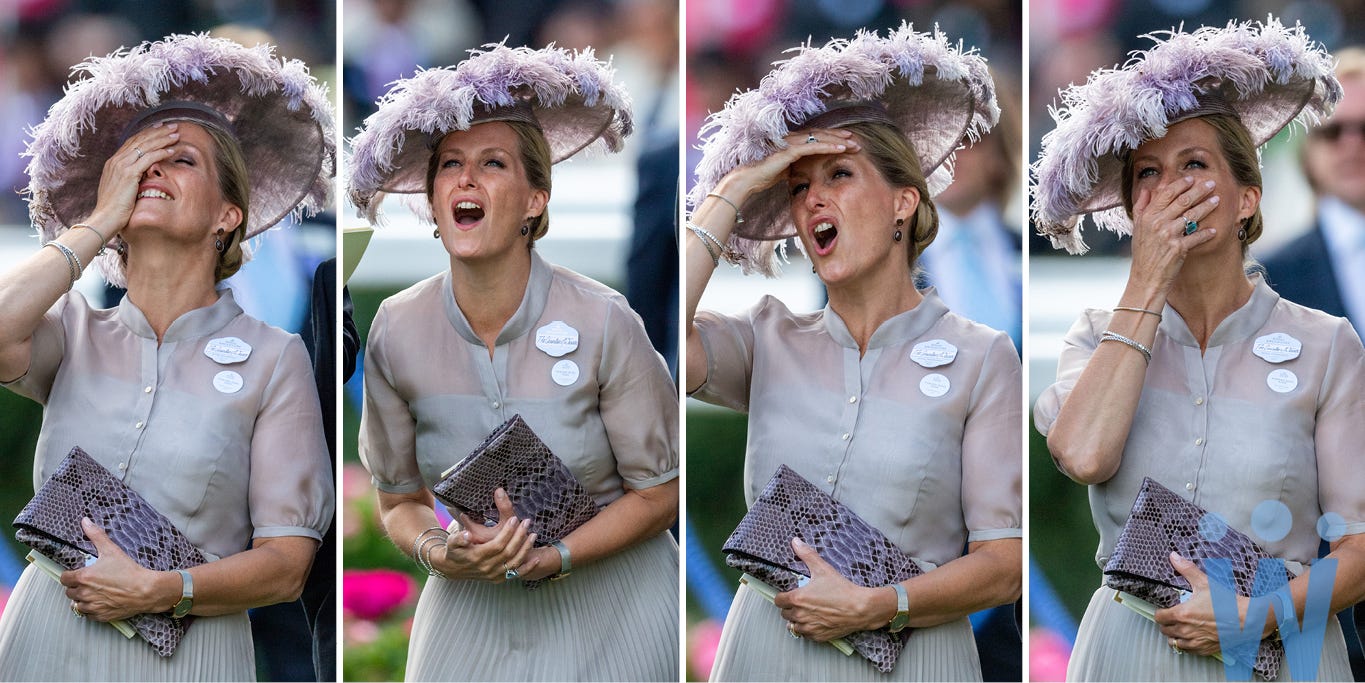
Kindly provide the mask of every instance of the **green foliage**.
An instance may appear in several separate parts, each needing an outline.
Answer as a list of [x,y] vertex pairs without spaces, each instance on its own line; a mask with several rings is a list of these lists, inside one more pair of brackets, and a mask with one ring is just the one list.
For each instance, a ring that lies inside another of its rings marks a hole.
[[1071,481],[1056,468],[1046,445],[1046,438],[1030,427],[1029,469],[1030,508],[1027,523],[1030,530],[1029,551],[1069,610],[1078,621],[1094,592],[1100,585],[1100,572],[1094,561],[1094,554],[1098,544],[1098,535],[1092,523],[1086,487]]

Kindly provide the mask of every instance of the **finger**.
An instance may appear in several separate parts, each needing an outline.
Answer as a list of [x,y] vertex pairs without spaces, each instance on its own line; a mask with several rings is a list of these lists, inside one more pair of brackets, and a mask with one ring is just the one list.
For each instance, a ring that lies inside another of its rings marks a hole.
[[177,122],[159,123],[143,128],[127,139],[120,150],[130,150],[136,147],[141,147],[145,153],[155,147],[163,147],[180,138]]
[[1184,558],[1177,552],[1170,552],[1170,560],[1175,570],[1183,576],[1196,590],[1201,589],[1206,589],[1208,585],[1207,578],[1204,572],[1193,562]]
[[1201,227],[1195,232],[1182,238],[1184,240],[1183,245],[1187,251],[1214,239],[1217,234],[1217,229],[1213,228],[1205,228]]
[[476,544],[490,542],[497,532],[497,527],[489,527],[479,521],[475,521],[462,512],[459,516],[459,520],[466,534],[470,544]]
[[773,599],[774,605],[785,611],[795,607],[795,601],[792,594],[800,589],[795,589],[791,591],[778,592]]
[[499,512],[499,521],[506,520],[516,515],[516,511],[509,496],[503,488],[497,488],[494,495],[495,504]]
[[534,571],[539,565],[541,560],[541,556],[536,554],[529,554],[524,561],[517,566],[518,573],[524,577]]
[[462,530],[450,534],[447,538],[447,547],[453,549],[463,549],[469,547],[472,543],[470,532],[466,530]]
[[805,562],[810,571],[812,579],[822,575],[837,571],[819,556],[818,552],[799,538],[793,538],[791,542],[794,551],[800,560]]
[[1201,221],[1213,212],[1221,202],[1220,196],[1216,194],[1212,194],[1183,212],[1182,217],[1187,220]]
[[1214,181],[1207,180],[1190,184],[1186,189],[1177,195],[1171,205],[1180,213],[1184,213],[1202,201],[1212,192]]
[[512,566],[519,567],[525,562],[528,555],[533,548],[536,535],[532,533],[527,535],[516,549],[514,553],[507,563]]
[[59,577],[59,583],[64,586],[69,587],[73,587],[80,584],[80,573],[81,569],[63,571]]
[[116,551],[122,553],[121,549],[114,543],[100,527],[87,517],[81,520],[82,531],[95,547],[99,557],[104,557],[108,554]]
[[1145,187],[1140,190],[1136,201],[1133,208],[1133,216],[1139,216],[1144,215],[1152,198],[1152,191]]
[[488,544],[494,555],[500,555],[519,529],[521,529],[520,521],[516,516],[511,516],[499,525],[498,532]]

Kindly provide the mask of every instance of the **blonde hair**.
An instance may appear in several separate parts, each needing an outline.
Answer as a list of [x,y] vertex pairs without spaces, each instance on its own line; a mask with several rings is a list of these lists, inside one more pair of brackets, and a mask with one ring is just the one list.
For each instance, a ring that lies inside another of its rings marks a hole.
[[219,282],[235,274],[246,261],[242,245],[244,240],[249,217],[250,182],[246,163],[239,142],[230,134],[213,125],[202,125],[214,142],[214,162],[218,177],[220,192],[225,200],[238,207],[241,212],[241,221],[235,229],[223,235],[224,249],[219,255],[215,270],[215,281]]
[[915,188],[920,196],[915,213],[902,229],[909,240],[908,265],[912,273],[916,270],[919,255],[933,242],[937,234],[939,223],[937,210],[930,196],[917,153],[903,133],[892,124],[873,122],[858,122],[838,127],[854,132],[862,140],[862,147],[885,180],[896,188]]

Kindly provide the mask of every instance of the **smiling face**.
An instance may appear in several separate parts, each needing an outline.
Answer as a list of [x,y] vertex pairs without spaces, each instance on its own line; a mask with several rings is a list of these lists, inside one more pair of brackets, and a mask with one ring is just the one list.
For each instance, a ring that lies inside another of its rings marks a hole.
[[[800,239],[822,280],[829,286],[852,282],[869,275],[883,275],[889,268],[905,274],[909,272],[906,250],[913,239],[911,225],[920,194],[913,187],[898,188],[887,182],[863,144],[857,152],[802,157],[789,168],[790,211]],[[900,227],[903,238],[899,244],[892,239],[898,217],[906,222]]]
[[1248,135],[1234,134],[1241,124],[1228,117],[1214,122],[1215,117],[1198,117],[1172,124],[1164,137],[1144,142],[1132,153],[1124,175],[1124,205],[1131,214],[1134,203],[1144,190],[1156,194],[1173,183],[1182,183],[1186,176],[1192,177],[1196,185],[1212,179],[1215,184],[1209,196],[1217,195],[1220,199],[1218,206],[1199,222],[1200,226],[1217,228],[1218,232],[1214,239],[1195,248],[1192,253],[1217,251],[1231,247],[1242,248],[1238,235],[1245,218],[1253,217],[1248,226],[1248,244],[1259,235],[1259,218],[1260,180],[1253,147]]
[[490,122],[473,126],[468,130],[449,133],[442,139],[435,152],[430,197],[433,215],[441,234],[442,243],[450,254],[457,259],[477,259],[501,257],[515,248],[525,249],[531,237],[521,235],[521,229],[528,219],[543,214],[549,195],[547,190],[534,188],[528,179],[519,134],[506,122]]
[[135,240],[140,231],[157,230],[180,241],[211,244],[217,228],[231,231],[243,221],[243,212],[223,195],[216,159],[218,144],[203,126],[182,120],[177,127],[180,137],[174,146],[175,154],[165,161],[158,162],[149,167],[139,184],[137,199],[125,234],[131,240]]

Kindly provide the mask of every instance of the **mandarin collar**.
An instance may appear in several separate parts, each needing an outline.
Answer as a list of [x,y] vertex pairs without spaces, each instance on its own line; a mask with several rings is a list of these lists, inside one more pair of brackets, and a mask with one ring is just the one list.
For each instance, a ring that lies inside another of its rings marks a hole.
[[[501,345],[527,334],[540,318],[546,305],[554,272],[533,248],[531,254],[531,269],[521,303],[510,319],[505,323],[496,340],[495,345]],[[443,299],[446,315],[454,330],[468,342],[485,347],[484,341],[477,336],[455,300],[451,283],[451,271],[447,269],[442,279]]]
[[[210,335],[220,330],[238,316],[243,314],[241,307],[236,303],[231,289],[227,287],[218,287],[218,299],[211,305],[191,310],[181,315],[172,322],[162,339],[163,344],[176,342]],[[140,308],[126,294],[119,302],[116,315],[119,322],[137,336],[156,341],[156,335]]]
[[[1281,297],[1268,286],[1261,274],[1251,276],[1255,286],[1248,301],[1221,321],[1211,336],[1208,344],[1210,348],[1243,341],[1250,338],[1263,328]],[[1167,303],[1164,309],[1164,315],[1158,329],[1180,345],[1197,348],[1199,344],[1178,312]]]
[[[868,350],[905,342],[923,335],[947,313],[948,309],[932,286],[919,291],[923,296],[922,301],[912,309],[893,316],[880,324],[869,340]],[[839,345],[852,349],[858,349],[858,345],[841,318],[828,303],[823,310],[823,319],[825,330]]]

